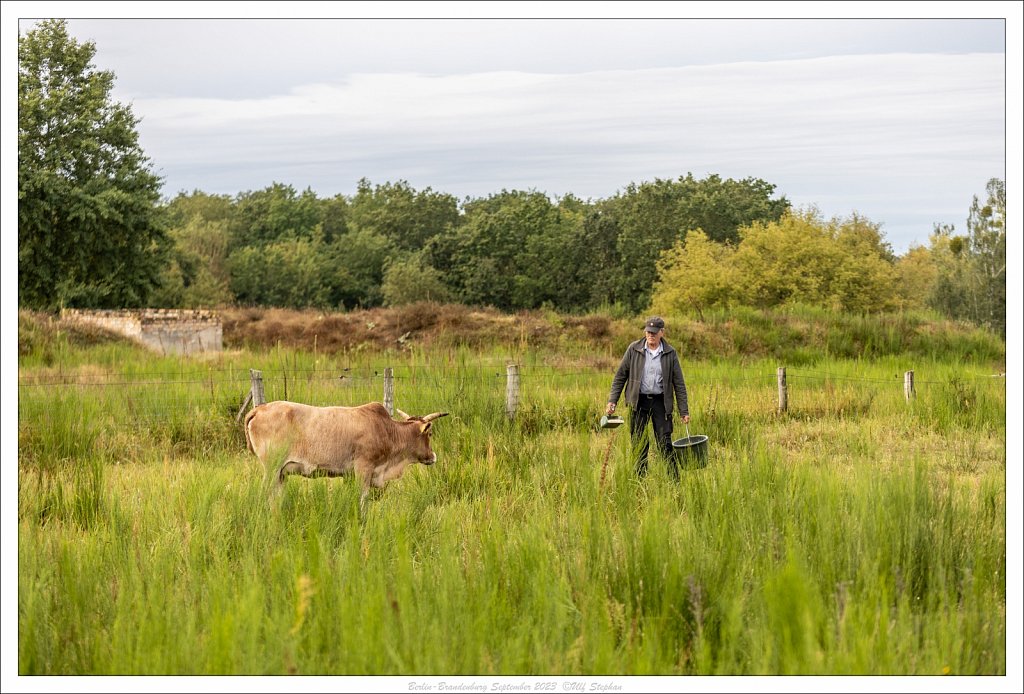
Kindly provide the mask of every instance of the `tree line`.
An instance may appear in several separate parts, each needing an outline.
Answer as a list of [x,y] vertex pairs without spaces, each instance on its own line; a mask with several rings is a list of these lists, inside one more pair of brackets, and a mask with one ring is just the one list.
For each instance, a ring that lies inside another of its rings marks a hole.
[[794,302],[848,312],[865,313],[908,309],[931,308],[950,318],[968,320],[1005,334],[1006,317],[1006,276],[1005,183],[1002,179],[989,179],[984,200],[974,196],[967,218],[967,235],[957,235],[951,225],[936,225],[927,246],[913,246],[900,258],[894,255],[879,225],[854,213],[845,219],[824,219],[816,209],[790,211],[776,220],[758,221],[740,229],[738,243],[719,243],[699,229],[691,229],[659,257],[653,308],[668,313],[701,315],[702,310],[740,305],[767,308]]
[[214,196],[198,191],[178,195],[165,206],[172,244],[170,264],[152,298],[167,305],[213,305],[233,303],[329,309],[397,305],[423,299],[491,306],[508,311],[544,307],[575,312],[616,305],[629,312],[643,311],[649,304],[659,255],[687,228],[706,227],[722,242],[736,238],[741,225],[780,218],[790,206],[784,198],[772,198],[773,186],[755,179],[738,181],[712,176],[699,180],[689,175],[676,180],[632,185],[611,199],[585,202],[569,195],[555,201],[538,191],[505,190],[487,197],[463,200],[431,189],[417,190],[404,181],[375,184],[362,179],[355,195],[326,198],[279,183],[235,196]]
[[113,74],[93,67],[94,44],[74,41],[63,21],[47,20],[19,38],[19,304],[28,308],[251,305],[342,310],[428,300],[492,306],[509,311],[544,307],[567,312],[608,310],[630,315],[651,310],[677,315],[736,305],[769,306],[797,302],[859,312],[926,307],[1005,331],[1005,190],[1000,179],[989,181],[986,200],[975,200],[968,215],[966,236],[949,227],[936,227],[929,245],[896,257],[877,224],[854,214],[845,219],[824,219],[815,209],[795,210],[771,183],[755,178],[736,180],[713,175],[631,183],[610,198],[584,201],[570,194],[555,200],[536,190],[504,190],[485,197],[462,199],[429,188],[417,190],[405,182],[359,181],[355,194],[326,197],[278,181],[262,189],[221,196],[197,190],[161,200],[160,181],[138,143],[137,120],[129,107],[111,101]]

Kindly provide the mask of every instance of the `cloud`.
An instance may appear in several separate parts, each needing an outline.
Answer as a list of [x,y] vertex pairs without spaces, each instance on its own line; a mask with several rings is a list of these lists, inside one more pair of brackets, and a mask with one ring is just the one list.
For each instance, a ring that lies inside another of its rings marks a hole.
[[[888,3],[867,8],[873,18],[770,19],[630,18],[624,15],[633,5],[621,5],[616,19],[570,18],[579,9],[595,9],[568,2],[564,19],[519,18],[487,19],[395,19],[319,18],[245,19],[229,16],[245,7],[229,2],[218,12],[210,2],[202,7],[220,18],[166,18],[178,4],[165,4],[160,19],[72,19],[70,27],[76,36],[97,41],[100,68],[115,70],[119,85],[132,95],[248,97],[285,92],[297,82],[332,82],[352,74],[382,73],[465,74],[512,71],[557,74],[702,65],[857,54],[1005,52],[1005,22],[997,18],[913,18],[916,3]],[[879,13],[896,13],[896,18],[879,18]]]
[[[861,213],[883,223],[900,216],[909,199],[933,211],[933,218],[919,222],[913,233],[926,239],[933,221],[965,218],[971,193],[981,193],[989,177],[1003,175],[1005,108],[1002,55],[994,54],[942,55],[900,54],[564,74],[512,72],[442,75],[407,73],[353,75],[341,82],[299,85],[282,94],[259,98],[222,99],[176,98],[135,100],[143,143],[172,191],[197,188],[223,194],[264,187],[275,179],[325,194],[350,193],[361,176],[377,181],[401,179],[461,196],[482,196],[510,187],[532,187],[557,195],[606,198],[630,182],[711,173],[737,178],[759,177],[777,185],[779,193],[810,203],[847,199],[846,215],[863,201]],[[203,176],[219,170],[215,184]]]

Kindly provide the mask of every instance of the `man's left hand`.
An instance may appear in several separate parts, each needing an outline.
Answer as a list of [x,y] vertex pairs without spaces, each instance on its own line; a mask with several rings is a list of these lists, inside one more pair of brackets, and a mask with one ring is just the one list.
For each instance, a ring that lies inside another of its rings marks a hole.
[[682,421],[687,425],[690,420],[690,416],[688,415],[681,415]]

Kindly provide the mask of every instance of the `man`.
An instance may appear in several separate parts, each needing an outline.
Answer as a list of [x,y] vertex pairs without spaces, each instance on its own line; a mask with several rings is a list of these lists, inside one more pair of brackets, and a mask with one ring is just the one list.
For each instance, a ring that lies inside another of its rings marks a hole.
[[664,340],[665,321],[656,315],[647,320],[644,327],[645,337],[630,344],[625,353],[614,377],[606,409],[607,414],[613,414],[620,396],[625,388],[625,401],[631,409],[630,428],[634,450],[642,442],[636,465],[637,474],[642,477],[646,474],[649,445],[646,434],[648,422],[652,423],[656,441],[669,464],[669,473],[678,478],[672,447],[672,430],[673,394],[678,405],[680,417],[685,424],[689,422],[687,392],[677,352]]

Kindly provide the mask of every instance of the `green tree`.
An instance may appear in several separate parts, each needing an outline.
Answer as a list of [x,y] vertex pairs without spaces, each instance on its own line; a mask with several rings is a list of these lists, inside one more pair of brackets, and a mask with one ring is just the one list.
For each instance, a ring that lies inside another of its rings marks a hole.
[[830,243],[830,234],[814,211],[807,213],[793,213],[776,222],[756,223],[741,231],[741,241],[737,249],[735,260],[743,284],[738,289],[743,304],[759,307],[770,307],[791,303],[821,304],[826,292],[823,284],[838,262]]
[[247,246],[237,249],[230,254],[231,289],[241,304],[298,308],[333,308],[332,294],[336,286],[345,282],[344,272],[331,263],[327,249],[321,237],[315,234],[313,238],[286,238],[259,246]]
[[968,320],[970,316],[969,285],[969,249],[966,237],[955,235],[955,226],[935,224],[930,240],[929,252],[936,270],[936,278],[928,299],[928,304],[941,313],[952,318]]
[[385,266],[382,284],[383,303],[388,306],[400,306],[420,301],[447,302],[451,300],[451,294],[444,282],[442,273],[428,263],[422,251],[408,254],[397,259],[390,260]]
[[983,205],[974,195],[967,222],[970,255],[971,297],[971,311],[973,320],[979,324],[1005,334],[1006,313],[1006,210],[1005,183],[1000,179],[990,179],[986,187],[987,198]]
[[158,203],[160,182],[138,142],[137,121],[129,106],[114,102],[110,95],[115,77],[112,72],[96,70],[92,62],[96,52],[95,43],[74,41],[62,20],[45,20],[19,38],[18,149],[18,174],[19,304],[30,307],[49,308],[61,306],[120,307],[145,305],[159,281],[169,243]]
[[228,263],[229,234],[227,220],[209,221],[198,215],[193,217],[184,225],[171,228],[169,235],[174,244],[170,256],[170,262],[164,270],[160,288],[154,293],[153,302],[156,306],[193,308],[228,305],[235,299],[230,288],[231,278]]
[[230,223],[234,216],[234,203],[230,195],[212,195],[195,189],[192,193],[181,192],[166,205],[166,215],[169,228],[183,227],[194,220],[209,222],[223,222]]
[[277,241],[257,246],[243,246],[232,251],[228,259],[230,274],[230,289],[241,304],[301,308],[312,307],[324,309],[379,306],[383,301],[382,286],[385,264],[394,253],[393,247],[381,236],[371,231],[354,229],[331,243],[326,243],[321,225],[317,225],[308,238],[285,237]]
[[531,198],[535,207],[524,222],[528,229],[516,261],[516,274],[512,300],[516,308],[556,307],[568,311],[582,308],[586,292],[585,287],[592,271],[589,261],[589,249],[579,243],[583,214],[579,201],[570,196],[554,204],[544,194]]
[[153,295],[152,302],[156,307],[185,307],[222,306],[232,303],[234,296],[230,289],[231,278],[227,258],[231,245],[230,225],[234,215],[234,203],[229,195],[213,195],[196,190],[188,194],[181,192],[165,206],[169,237],[173,245],[170,251],[168,262],[161,274],[160,288]]
[[872,312],[896,308],[899,304],[896,287],[897,273],[895,267],[895,257],[889,244],[885,241],[879,225],[855,213],[845,220],[833,219],[828,226],[832,237],[838,247],[837,264],[831,273],[826,284],[828,288],[827,302],[833,306],[849,311]]
[[576,244],[583,256],[575,266],[577,274],[575,284],[581,295],[579,310],[601,309],[608,309],[614,306],[622,307],[621,276],[621,261],[617,240],[621,232],[618,216],[608,211],[603,202],[599,202],[584,210],[576,235]]
[[545,301],[556,302],[560,284],[565,279],[557,275],[567,264],[561,253],[566,246],[562,213],[545,194],[535,191],[504,191],[486,198],[469,201],[464,205],[464,220],[459,227],[432,239],[426,250],[432,267],[444,269],[444,278],[454,297],[461,303],[492,306],[505,310],[536,307]]
[[695,179],[691,173],[674,181],[658,179],[638,185],[630,184],[625,191],[606,202],[602,209],[614,216],[620,231],[617,241],[617,253],[620,262],[619,275],[616,281],[615,299],[637,312],[650,303],[652,286],[656,277],[655,268],[659,255],[684,239],[689,230],[702,229],[710,239],[720,242],[734,242],[738,240],[739,228],[758,222],[771,222],[779,219],[790,208],[786,197],[772,198],[775,187],[759,179],[750,178],[738,181],[711,175],[704,179]]
[[856,215],[847,220],[823,221],[816,209],[787,213],[777,222],[757,223],[740,230],[741,242],[737,249],[735,259],[741,280],[740,295],[744,303],[757,307],[769,307],[790,303],[805,303],[843,311],[874,312],[893,308],[898,304],[895,293],[895,270],[887,258],[886,249],[877,228]]
[[682,190],[671,181],[658,179],[651,183],[630,184],[624,193],[616,196],[605,204],[605,209],[614,215],[620,233],[616,241],[616,248],[620,263],[616,279],[614,300],[619,301],[636,313],[649,304],[653,285],[656,278],[656,264],[660,254],[682,239],[686,231],[676,213],[681,199]]
[[290,185],[275,182],[263,190],[242,192],[235,200],[235,212],[232,219],[233,246],[255,246],[289,239],[312,238],[315,229],[322,220],[322,205],[312,190],[308,189],[300,194]]
[[739,229],[756,221],[778,220],[791,206],[785,197],[773,198],[775,186],[763,180],[749,177],[741,180],[725,179],[714,173],[703,179],[696,179],[689,173],[677,181],[682,193],[678,208],[679,226],[685,230],[700,229],[713,241],[739,243]]
[[389,240],[394,247],[401,250],[410,251],[422,249],[431,238],[458,224],[460,217],[457,199],[450,195],[436,192],[428,188],[422,191],[416,191],[405,181],[374,186],[365,178],[359,181],[356,194],[349,205],[349,217],[353,225],[363,229],[369,229]]
[[734,262],[735,248],[730,244],[713,242],[701,229],[690,231],[685,240],[662,254],[658,263],[658,278],[653,295],[651,312],[662,315],[696,315],[702,319],[704,310],[717,307],[727,307],[735,303],[739,283],[738,271]]
[[909,309],[918,308],[925,308],[928,304],[928,299],[933,295],[938,277],[938,270],[933,251],[927,246],[914,245],[904,255],[898,258],[895,267],[897,275],[897,293],[899,297],[901,308]]
[[[543,272],[547,278],[546,283],[550,289],[550,305],[563,311],[581,313],[608,304],[604,288],[607,280],[605,268],[610,267],[607,253],[609,249],[594,241],[603,229],[599,221],[593,218],[594,206],[568,194],[559,200],[548,231],[541,243],[533,244],[535,253],[543,253]],[[609,250],[614,253],[615,245],[613,241]],[[588,226],[588,220],[593,220],[593,226]]]
[[990,179],[986,187],[987,198],[983,204],[974,196],[968,214],[966,235],[956,235],[954,225],[936,225],[930,240],[929,250],[935,267],[936,275],[928,301],[930,306],[952,318],[971,321],[1005,335],[1006,321],[1006,232],[1005,183],[1000,179]]
[[702,313],[706,308],[740,305],[762,308],[799,303],[846,311],[873,312],[896,307],[895,271],[878,226],[856,215],[846,220],[836,219],[824,221],[815,209],[787,213],[777,221],[755,223],[740,230],[740,243],[735,247],[716,243],[700,230],[692,231],[684,242],[663,253],[658,264],[658,283],[651,307],[667,314]]
[[331,243],[346,233],[350,230],[349,220],[350,212],[350,206],[347,198],[343,195],[338,194],[330,198],[320,201],[320,213],[325,243]]
[[326,248],[325,262],[337,279],[332,286],[331,299],[332,305],[341,308],[372,307],[381,305],[384,301],[383,286],[385,268],[390,259],[398,255],[392,243],[381,234],[369,229],[353,228]]

